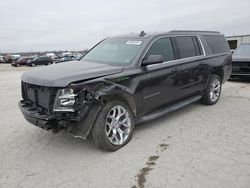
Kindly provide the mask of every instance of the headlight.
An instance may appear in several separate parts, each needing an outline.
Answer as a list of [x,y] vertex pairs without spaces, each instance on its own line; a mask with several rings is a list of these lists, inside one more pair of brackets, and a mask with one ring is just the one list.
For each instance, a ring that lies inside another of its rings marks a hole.
[[78,95],[74,94],[74,90],[70,88],[66,88],[64,89],[60,89],[57,94],[56,97],[54,105],[54,111],[61,111],[74,112],[74,108],[73,107],[75,103],[76,99],[74,98]]

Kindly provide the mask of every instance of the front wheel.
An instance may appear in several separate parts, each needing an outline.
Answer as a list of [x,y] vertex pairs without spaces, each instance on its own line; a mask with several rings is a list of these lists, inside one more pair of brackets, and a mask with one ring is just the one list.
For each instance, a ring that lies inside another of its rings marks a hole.
[[132,136],[134,128],[134,117],[128,105],[120,101],[111,101],[106,104],[102,109],[99,114],[95,122],[94,126],[92,130],[92,137],[95,144],[100,148],[109,151],[115,151],[119,149],[125,145],[129,142]]
[[207,87],[201,99],[201,102],[204,104],[211,105],[216,104],[220,97],[221,93],[222,85],[221,79],[218,75],[212,74]]

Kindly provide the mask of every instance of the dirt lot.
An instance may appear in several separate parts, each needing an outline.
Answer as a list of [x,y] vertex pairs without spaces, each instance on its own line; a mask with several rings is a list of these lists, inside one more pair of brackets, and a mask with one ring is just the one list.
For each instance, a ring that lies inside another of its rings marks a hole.
[[74,138],[62,132],[55,134],[43,130],[27,123],[23,118],[18,108],[17,104],[20,99],[20,76],[24,71],[33,68],[16,68],[0,64],[0,97],[1,101],[0,110],[0,126],[1,130],[0,143],[0,187],[6,188],[17,187],[33,188],[60,187],[100,187],[104,188],[123,187],[151,187],[155,188],[162,187],[216,187],[220,188],[241,187],[250,188],[250,82],[235,81],[227,82],[223,87],[223,93],[217,105],[213,106],[206,106],[196,103],[170,114],[165,117],[137,126],[132,140],[127,146],[113,153],[104,152],[94,147],[92,142]]

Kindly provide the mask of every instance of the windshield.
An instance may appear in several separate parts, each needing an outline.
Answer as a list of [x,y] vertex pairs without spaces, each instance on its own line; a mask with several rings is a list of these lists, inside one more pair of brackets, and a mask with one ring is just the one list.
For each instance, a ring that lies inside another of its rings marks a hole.
[[239,55],[250,55],[250,44],[244,44],[246,45],[241,45],[235,50],[234,54]]
[[142,40],[121,39],[106,39],[99,44],[83,57],[81,61],[92,61],[111,65],[118,66],[130,65],[141,47],[143,42]]

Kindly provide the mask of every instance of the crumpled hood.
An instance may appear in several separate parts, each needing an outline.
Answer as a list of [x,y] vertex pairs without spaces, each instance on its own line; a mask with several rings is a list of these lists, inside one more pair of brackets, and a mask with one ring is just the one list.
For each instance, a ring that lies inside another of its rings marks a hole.
[[21,78],[23,81],[31,84],[52,87],[64,87],[75,81],[83,81],[87,79],[91,79],[104,76],[118,73],[122,72],[123,68],[124,67],[118,67],[102,64],[90,62],[74,61],[70,61],[72,62],[67,62],[58,64],[50,65],[46,67],[36,68],[36,70],[29,71],[23,74]]
[[243,55],[245,56],[239,55],[233,55],[232,57],[232,61],[250,61],[250,55]]

